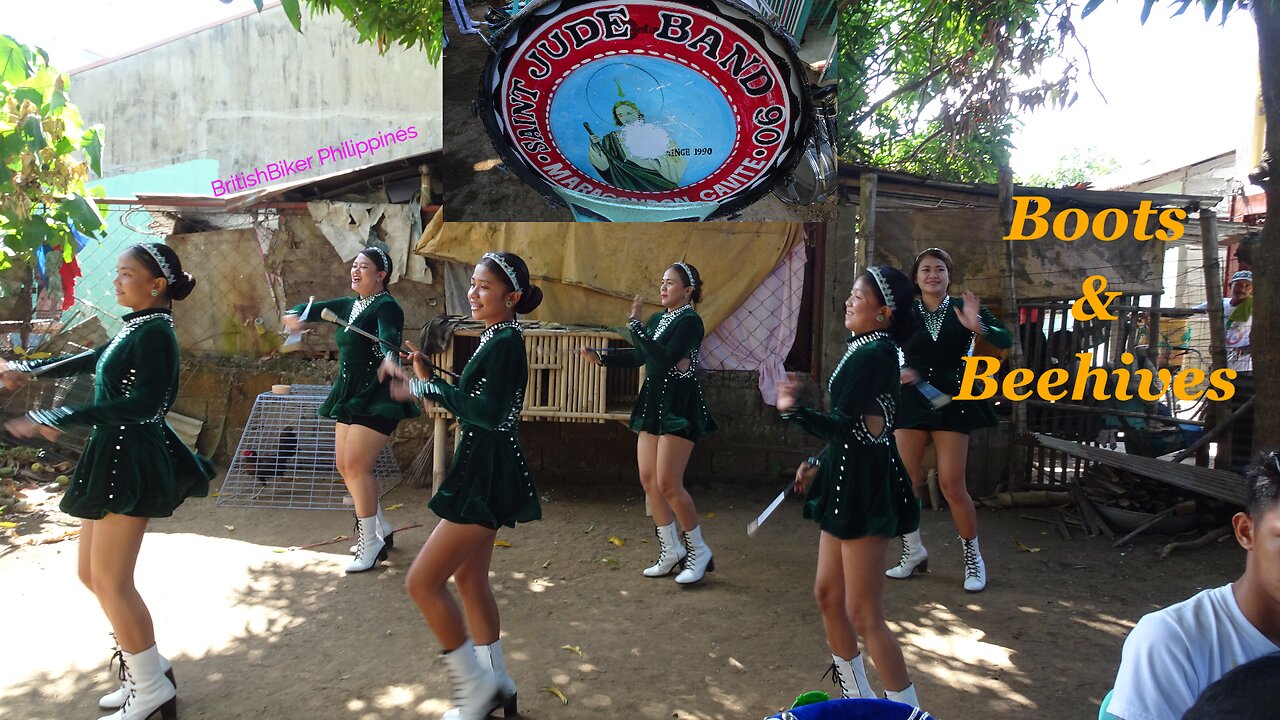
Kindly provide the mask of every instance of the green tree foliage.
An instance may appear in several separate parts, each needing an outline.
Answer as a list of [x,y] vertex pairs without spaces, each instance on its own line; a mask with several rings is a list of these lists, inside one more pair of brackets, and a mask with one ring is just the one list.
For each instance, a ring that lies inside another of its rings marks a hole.
[[[443,48],[443,5],[441,0],[282,0],[280,4],[296,31],[302,32],[302,4],[307,7],[311,17],[337,11],[360,34],[360,41],[374,44],[381,55],[394,45],[409,49],[420,48],[425,50],[432,65],[438,64]],[[263,0],[253,0],[259,11],[263,9]]]
[[1045,71],[1047,59],[1062,56],[1066,44],[1075,39],[1071,0],[850,0],[840,11],[838,60],[841,158],[847,161],[954,180],[995,182],[999,166],[1007,161],[1014,113],[1048,105],[1066,106],[1074,101],[1075,63],[1064,57],[1051,78]]
[[1032,174],[1020,183],[1027,185],[1041,187],[1061,187],[1094,182],[1099,178],[1119,170],[1122,165],[1112,156],[1104,153],[1097,148],[1092,146],[1086,149],[1077,148],[1060,156],[1053,171],[1043,174]]
[[68,97],[69,76],[50,67],[47,54],[41,49],[19,43],[9,36],[0,34],[0,220],[0,270],[9,268],[15,258],[29,264],[43,244],[60,251],[68,262],[75,252],[71,223],[85,236],[100,238],[106,229],[100,208],[88,196],[102,196],[102,189],[85,190],[90,171],[99,176],[104,131],[101,126],[85,127],[79,111]]

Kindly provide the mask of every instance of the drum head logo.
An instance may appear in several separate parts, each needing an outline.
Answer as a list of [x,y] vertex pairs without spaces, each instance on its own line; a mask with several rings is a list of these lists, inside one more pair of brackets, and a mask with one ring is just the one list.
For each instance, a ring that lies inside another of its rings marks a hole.
[[496,41],[497,53],[486,69],[481,99],[486,125],[504,159],[543,194],[572,193],[637,204],[716,203],[724,213],[749,203],[769,190],[795,163],[810,127],[808,101],[790,43],[735,3],[712,0],[684,2],[568,2],[534,5],[519,15]]

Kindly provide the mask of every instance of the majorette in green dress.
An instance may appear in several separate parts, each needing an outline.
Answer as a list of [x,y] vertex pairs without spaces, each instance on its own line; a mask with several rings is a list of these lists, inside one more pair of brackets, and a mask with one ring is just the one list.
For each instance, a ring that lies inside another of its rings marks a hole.
[[[918,529],[921,509],[897,450],[893,435],[895,412],[901,390],[897,346],[882,330],[853,338],[828,382],[832,410],[827,413],[801,406],[782,416],[829,443],[819,456],[818,472],[807,490],[803,511],[804,517],[817,521],[823,530],[842,540],[871,536],[893,537]],[[882,416],[885,424],[878,433],[871,432],[864,418],[867,414]]]
[[535,487],[518,440],[518,429],[528,375],[527,361],[521,328],[516,321],[507,321],[490,326],[482,333],[478,347],[464,368],[455,386],[434,377],[428,380],[413,379],[409,385],[414,395],[432,400],[455,415],[459,422],[460,442],[445,480],[428,505],[440,517],[454,523],[475,524],[494,529],[540,519],[541,511]]
[[[61,502],[62,511],[77,517],[96,520],[110,513],[141,517],[168,517],[188,497],[205,497],[215,470],[208,459],[191,452],[164,419],[178,393],[179,353],[171,312],[165,307],[126,314],[124,328],[107,344],[82,358],[52,369],[46,374],[60,377],[95,372],[93,403],[82,406],[64,406],[29,411],[28,416],[37,423],[61,429],[92,424],[92,431]],[[28,371],[66,359],[57,357],[39,361],[11,363],[14,369]]]
[[[944,296],[944,300],[934,312],[925,309],[919,297],[912,307],[924,324],[904,346],[905,366],[914,369],[928,382],[943,393],[954,396],[959,392],[964,369],[963,358],[967,356],[975,334],[962,324],[956,314],[957,309],[964,310],[963,298]],[[974,429],[997,425],[997,420],[991,402],[984,400],[953,400],[939,410],[935,408],[913,386],[903,386],[897,426],[902,429],[936,430],[967,433]],[[985,329],[984,339],[998,349],[1012,346],[1012,337],[995,316],[984,306],[979,307],[979,320]]]
[[[633,318],[629,324],[634,349],[605,355],[600,358],[607,366],[633,367],[646,366],[646,377],[631,414],[630,427],[634,432],[645,432],[656,435],[671,434],[693,441],[703,434],[717,429],[717,425],[707,409],[703,392],[696,376],[699,360],[698,351],[703,340],[704,328],[702,320],[690,304],[674,310],[653,315],[645,326]],[[686,360],[689,366],[682,370],[679,365]]]
[[[379,381],[376,371],[390,349],[344,327],[335,332],[335,342],[339,349],[339,371],[332,390],[317,412],[319,416],[349,425],[357,416],[373,417],[396,421],[419,416],[421,412],[416,404],[396,401],[391,397],[389,385]],[[404,321],[403,310],[389,293],[382,291],[366,298],[346,297],[313,303],[310,312],[303,318],[304,303],[287,311],[308,322],[321,320],[322,310],[329,309],[352,325],[375,335],[396,347],[400,347]]]

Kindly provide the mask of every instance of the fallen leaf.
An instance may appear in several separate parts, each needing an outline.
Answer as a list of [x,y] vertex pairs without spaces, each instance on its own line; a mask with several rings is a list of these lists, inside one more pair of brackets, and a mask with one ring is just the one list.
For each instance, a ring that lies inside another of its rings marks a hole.
[[234,531],[235,527],[232,525],[224,525],[224,528],[228,531]]
[[549,686],[542,689],[546,691],[560,699],[563,705],[567,705],[568,700],[564,693],[554,686]]
[[405,505],[402,503],[396,503],[383,509],[387,511],[391,511],[400,509]]
[[583,657],[580,646],[565,645],[560,648],[566,650],[580,657]]
[[709,519],[713,519],[717,516],[715,512],[708,512],[705,517]]
[[608,542],[618,547],[624,547],[625,541],[621,539],[616,536],[611,535],[608,539]]
[[585,535],[586,534],[591,532],[595,529],[596,525],[592,523],[583,531]]
[[0,521],[0,528],[17,528],[17,522],[5,521]]
[[289,549],[287,548],[276,548],[272,550],[272,552],[277,553],[285,553],[289,551]]
[[607,564],[616,565],[618,564],[618,560],[612,558],[604,557],[600,561]]
[[496,547],[509,548],[513,546],[507,541],[498,539],[494,541],[494,546]]
[[212,492],[211,494],[210,492],[210,497],[214,497],[215,498],[220,496],[220,493],[218,492]]
[[1032,553],[1039,552],[1041,548],[1035,548],[1029,547],[1020,541],[1015,538],[1015,543],[1018,549],[1022,551]]

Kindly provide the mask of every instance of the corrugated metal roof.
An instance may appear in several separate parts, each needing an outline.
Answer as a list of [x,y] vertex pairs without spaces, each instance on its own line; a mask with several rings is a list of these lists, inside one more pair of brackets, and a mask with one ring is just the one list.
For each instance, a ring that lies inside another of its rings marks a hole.
[[[839,169],[840,183],[846,185],[857,185],[859,177],[865,173],[875,173],[878,179],[877,195],[892,203],[900,203],[904,206],[994,206],[999,189],[995,184],[946,181],[915,175],[842,162]],[[1055,207],[1104,208],[1137,209],[1143,201],[1150,201],[1154,207],[1177,207],[1192,211],[1205,207],[1212,207],[1221,201],[1221,196],[1205,195],[1181,195],[1160,193],[1048,188],[1014,185],[1014,195],[1035,195],[1048,198]]]

